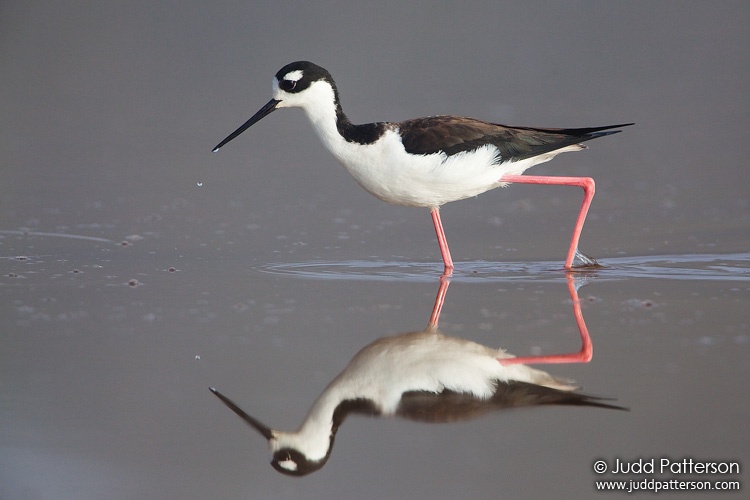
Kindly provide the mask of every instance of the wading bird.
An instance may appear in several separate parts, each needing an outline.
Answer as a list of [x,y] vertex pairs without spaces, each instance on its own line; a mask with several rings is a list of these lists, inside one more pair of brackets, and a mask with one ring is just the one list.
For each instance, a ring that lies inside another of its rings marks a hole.
[[454,267],[440,217],[439,207],[446,203],[475,196],[491,189],[515,183],[580,186],[584,192],[584,198],[578,214],[565,264],[566,269],[596,265],[596,261],[578,251],[578,243],[588,209],[594,196],[595,186],[593,179],[587,177],[521,176],[531,166],[550,160],[561,152],[585,150],[583,142],[619,132],[613,129],[630,125],[625,124],[586,128],[548,128],[512,127],[458,116],[433,116],[397,122],[382,122],[353,125],[342,110],[337,87],[329,71],[306,60],[287,64],[277,72],[273,80],[273,98],[246,122],[214,148],[215,152],[262,118],[279,108],[298,107],[303,109],[324,145],[364,189],[383,201],[399,205],[429,208],[444,264],[444,275],[450,275]]

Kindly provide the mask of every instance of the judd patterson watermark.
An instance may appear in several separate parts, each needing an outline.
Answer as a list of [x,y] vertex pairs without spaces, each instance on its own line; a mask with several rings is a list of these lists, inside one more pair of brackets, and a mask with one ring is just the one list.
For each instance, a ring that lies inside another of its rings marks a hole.
[[[593,462],[592,467],[595,474],[618,476],[607,480],[595,480],[595,488],[599,491],[611,490],[632,493],[639,491],[656,492],[667,490],[740,491],[742,482],[726,476],[738,476],[742,473],[740,461],[724,460],[697,460],[693,458],[676,459],[668,457],[660,458],[641,458],[629,460],[618,458],[611,460],[598,459]],[[621,476],[631,476],[626,479]]]
[[670,457],[644,459],[640,458],[630,461],[615,458],[613,462],[608,462],[604,460],[598,460],[594,462],[593,469],[595,473],[600,474],[608,473],[613,474],[671,474],[675,475],[686,474],[696,475],[705,474],[740,474],[741,464],[736,461],[711,461],[695,460],[691,458],[684,458],[680,460],[675,460]]

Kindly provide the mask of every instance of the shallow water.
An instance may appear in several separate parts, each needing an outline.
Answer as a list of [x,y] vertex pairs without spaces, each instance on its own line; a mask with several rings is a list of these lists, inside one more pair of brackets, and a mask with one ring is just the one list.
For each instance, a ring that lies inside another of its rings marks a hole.
[[[4,324],[3,374],[2,485],[12,498],[36,491],[41,497],[68,496],[131,498],[226,496],[350,496],[365,485],[374,488],[383,476],[394,479],[378,497],[398,497],[415,486],[427,496],[449,497],[471,481],[480,497],[502,487],[512,496],[545,495],[552,487],[569,497],[591,491],[596,475],[591,472],[593,460],[644,457],[745,458],[747,404],[743,400],[750,346],[747,254],[703,255],[603,260],[606,268],[577,277],[583,312],[595,352],[589,364],[539,365],[554,375],[577,379],[586,393],[615,398],[629,413],[587,408],[537,408],[513,410],[458,424],[428,425],[398,420],[351,417],[340,430],[330,462],[310,478],[294,482],[270,469],[265,442],[209,394],[207,386],[218,386],[254,415],[281,429],[295,429],[317,395],[357,350],[380,336],[424,329],[438,288],[438,276],[413,263],[318,262],[249,266],[227,256],[218,263],[150,247],[148,238],[131,244],[5,233],[0,241],[6,251],[0,288]],[[508,265],[461,262],[448,290],[440,322],[442,331],[524,356],[576,351],[580,344],[563,273],[550,262]],[[537,468],[545,471],[545,481],[535,481]]]
[[[599,268],[575,270],[574,274],[584,279],[594,277],[600,280],[639,278],[688,280],[750,281],[749,265],[750,253],[725,254],[667,255],[598,259]],[[313,261],[297,263],[272,263],[259,267],[261,271],[315,279],[382,281],[434,281],[436,263],[360,261],[339,262]],[[560,281],[563,269],[560,262],[463,262],[451,275],[451,281],[472,282],[540,281]]]
[[[254,2],[237,6],[182,2],[179,7],[131,4],[44,6],[27,2],[5,7],[0,18],[3,108],[0,141],[0,499],[293,498],[597,498],[594,481],[622,476],[594,473],[594,463],[658,459],[740,462],[739,475],[632,474],[625,479],[740,480],[743,490],[714,496],[741,499],[747,487],[750,351],[750,178],[744,134],[749,112],[737,104],[750,86],[746,44],[748,7],[741,3],[716,6],[697,2],[676,11],[670,3],[497,5],[436,9],[414,2],[394,8]],[[345,108],[354,122],[450,113],[521,125],[584,126],[635,121],[638,125],[533,169],[539,175],[592,175],[598,187],[580,245],[604,267],[568,276],[561,268],[581,193],[571,188],[515,186],[449,205],[441,212],[456,265],[439,319],[441,332],[525,356],[575,353],[582,344],[567,280],[574,279],[594,351],[590,363],[538,365],[553,375],[577,380],[585,394],[607,397],[630,412],[597,408],[535,407],[499,411],[462,423],[429,425],[398,419],[349,417],[339,431],[330,460],[320,471],[300,480],[273,471],[266,443],[207,390],[214,385],[260,420],[280,429],[296,429],[317,396],[362,347],[383,336],[423,330],[432,316],[442,265],[427,211],[388,206],[366,194],[327,156],[300,112],[276,112],[214,156],[209,149],[268,100],[271,75],[285,62],[307,57],[329,68],[337,79]],[[683,498],[685,493],[666,492],[658,498]],[[606,498],[633,497],[611,491]]]

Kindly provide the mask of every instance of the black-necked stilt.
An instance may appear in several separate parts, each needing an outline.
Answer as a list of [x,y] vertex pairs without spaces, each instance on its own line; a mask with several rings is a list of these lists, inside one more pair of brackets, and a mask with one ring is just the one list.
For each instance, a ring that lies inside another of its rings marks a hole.
[[400,122],[383,122],[355,125],[343,114],[336,85],[328,70],[307,61],[298,61],[286,65],[276,73],[273,82],[273,98],[246,122],[214,148],[214,153],[255,123],[278,108],[299,107],[304,110],[325,146],[365,190],[384,201],[404,206],[425,207],[430,209],[444,265],[444,274],[450,274],[454,267],[439,214],[439,207],[446,203],[475,196],[491,189],[515,183],[580,186],[584,191],[584,199],[578,215],[565,265],[570,270],[578,258],[582,265],[596,265],[595,261],[578,252],[578,242],[588,209],[594,194],[594,181],[590,178],[535,176],[521,176],[525,170],[536,164],[548,161],[559,153],[586,149],[582,142],[619,132],[611,129],[632,124],[570,129],[511,127],[457,116],[437,116],[413,119]]
[[330,456],[337,430],[349,414],[362,414],[374,416],[394,416],[425,422],[453,422],[477,417],[490,411],[513,407],[541,405],[576,405],[625,410],[625,408],[606,403],[602,399],[575,392],[573,381],[555,378],[548,373],[522,364],[503,364],[502,361],[514,357],[501,349],[490,348],[470,341],[442,334],[434,326],[422,331],[381,338],[360,350],[344,370],[328,385],[312,406],[300,427],[294,433],[274,430],[242,410],[232,401],[214,388],[209,389],[231,409],[268,440],[274,468],[282,473],[299,476],[315,472],[324,465]]

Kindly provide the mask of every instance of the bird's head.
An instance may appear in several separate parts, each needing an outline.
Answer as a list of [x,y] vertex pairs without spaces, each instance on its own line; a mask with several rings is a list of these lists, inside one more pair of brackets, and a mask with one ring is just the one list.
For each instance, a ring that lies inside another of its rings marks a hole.
[[295,433],[287,433],[274,430],[248,414],[236,405],[232,400],[225,396],[216,389],[211,386],[210,391],[219,398],[222,402],[239,416],[249,425],[266,438],[273,453],[271,464],[278,472],[293,476],[303,476],[317,471],[325,465],[330,455],[333,438],[329,430],[327,448],[321,451],[322,455],[319,459],[311,458],[309,453],[304,452],[305,437]]
[[215,152],[253,125],[277,109],[292,107],[301,107],[310,115],[322,115],[331,110],[335,111],[338,105],[338,93],[334,82],[329,72],[316,64],[306,61],[298,61],[286,65],[277,72],[272,82],[273,98],[242,125],[218,144],[213,150]]

